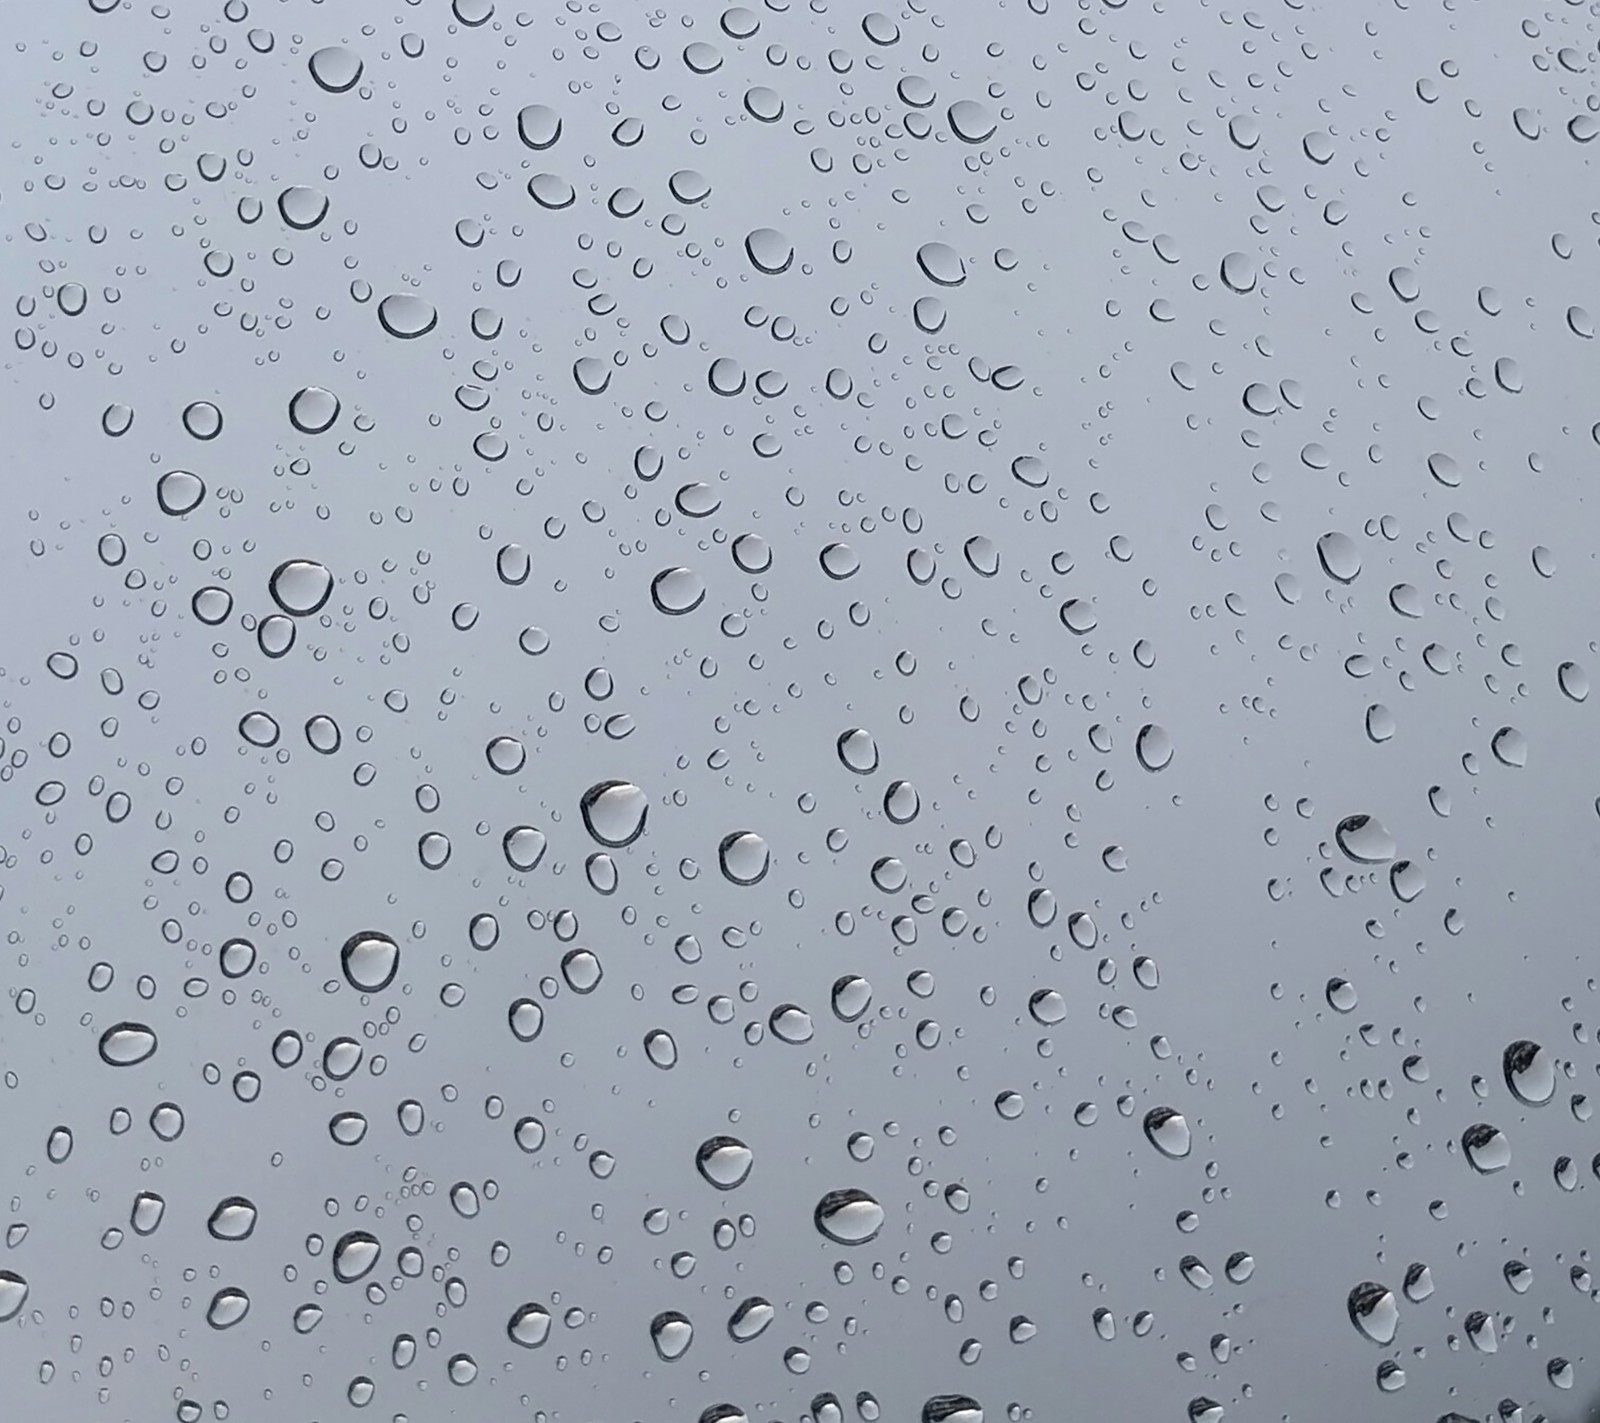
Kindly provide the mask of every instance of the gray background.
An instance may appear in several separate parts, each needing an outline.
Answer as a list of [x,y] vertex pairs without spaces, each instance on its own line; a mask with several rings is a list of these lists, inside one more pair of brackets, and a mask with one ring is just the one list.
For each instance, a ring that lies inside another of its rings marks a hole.
[[[353,1379],[372,1379],[371,1417],[695,1420],[713,1405],[798,1420],[822,1393],[910,1420],[936,1395],[967,1394],[986,1416],[1179,1418],[1200,1397],[1242,1419],[1592,1414],[1596,1304],[1585,1276],[1594,1225],[1596,707],[1563,694],[1557,668],[1596,658],[1594,275],[1594,7],[1412,4],[919,4],[871,21],[857,5],[645,6],[106,4],[8,7],[0,216],[9,307],[0,655],[5,1247],[27,1300],[0,1332],[0,1378],[26,1418],[342,1418]],[[587,879],[583,791],[615,778],[645,791],[649,820],[603,895]],[[291,557],[323,562],[335,586],[280,659],[257,644],[273,569]],[[1336,845],[1341,819],[1376,816],[1427,882],[1411,903]],[[870,1191],[886,1214],[875,1241],[841,1248],[812,1227],[817,1199],[842,1186]],[[340,944],[368,928],[401,945],[394,985],[364,998],[340,977]],[[1559,1067],[1547,1106],[1510,1096],[1502,1051],[1532,1039]],[[1381,1348],[1352,1327],[1346,1299],[1365,1280],[1400,1296],[1398,1334]],[[695,1170],[698,1144],[722,1133],[751,1147],[749,1180],[721,1194]],[[740,887],[718,870],[722,837],[748,828],[770,846],[766,877]],[[384,1256],[359,1285],[332,1279],[332,1242],[368,1229]],[[403,341],[379,324],[381,299],[409,291],[435,307],[437,325]],[[96,1043],[124,1019],[155,1032],[149,1061],[109,1067]],[[1194,1150],[1168,1161],[1140,1128],[1154,1106],[1184,1113]],[[1460,1137],[1480,1121],[1506,1134],[1509,1168],[1475,1174]],[[659,612],[651,580],[677,566],[704,580],[692,613]],[[215,1241],[205,1220],[231,1194],[260,1209],[248,1241]],[[339,397],[333,428],[301,433],[288,406],[309,385]],[[329,45],[360,56],[358,84],[326,93],[309,59]],[[665,1309],[695,1323],[684,1359],[658,1360],[648,1326]],[[181,468],[207,484],[193,513],[164,514],[156,483]],[[555,1316],[542,1349],[512,1344],[505,1321],[526,1300]],[[510,869],[500,839],[520,823],[549,837],[537,870]],[[874,985],[866,1018],[840,1022],[829,989],[848,972]],[[759,271],[745,236],[771,227],[794,245],[787,271]],[[777,1311],[758,1340],[732,1341],[726,1320],[751,1295]],[[278,201],[295,184],[327,196],[316,227],[291,228]],[[1352,540],[1361,572],[1344,585],[1318,563],[1324,533]],[[834,749],[853,726],[876,737],[879,769],[854,775]],[[939,241],[965,262],[959,287],[930,283],[916,256]],[[588,996],[562,981],[562,956],[586,946],[605,970]],[[343,1034],[365,1047],[354,1077],[327,1081],[321,1051]],[[560,139],[534,151],[516,121],[530,103],[560,115]],[[218,1332],[205,1312],[224,1285],[250,1296],[245,1320]],[[811,1042],[783,1043],[767,1023],[785,1002],[811,1014]],[[521,995],[544,1003],[543,1033],[519,1043],[505,1015]],[[1135,755],[1143,725],[1171,736],[1171,763],[1153,773]],[[748,531],[771,544],[770,571],[743,572],[730,549]],[[570,183],[573,205],[550,212],[526,191],[540,172]],[[918,817],[897,826],[882,805],[893,780],[916,784]],[[230,618],[207,627],[190,602],[207,585],[233,593]],[[258,949],[248,977],[222,975],[220,945],[242,935]],[[524,768],[496,775],[484,750],[497,735],[524,741]],[[126,1229],[139,1191],[168,1203],[153,1236]],[[341,749],[319,756],[301,729],[316,714],[339,723]],[[196,440],[182,417],[199,400],[222,411],[221,434]],[[970,99],[994,131],[965,142],[950,108]],[[270,750],[239,734],[254,710],[282,726]],[[339,1111],[370,1119],[358,1146],[329,1138]],[[1059,1025],[1028,1015],[1040,987],[1065,998]],[[525,583],[497,575],[505,544],[528,551]],[[163,1100],[186,1118],[170,1143],[148,1125]],[[669,1072],[644,1055],[653,1028],[677,1041]],[[1431,1267],[1431,1298],[1400,1298],[1412,1263]],[[821,555],[842,541],[860,569],[834,580]],[[741,394],[713,392],[720,358],[744,368]],[[1473,1311],[1495,1320],[1496,1353],[1468,1341]],[[543,1149],[520,1152],[512,1123],[541,1118]],[[296,1067],[272,1061],[285,1029],[308,1043]],[[578,360],[610,368],[603,394],[579,386]],[[1092,600],[1091,632],[1063,624],[1068,600]],[[897,894],[873,883],[884,856],[906,867]],[[418,858],[428,832],[450,839],[442,869]],[[934,335],[912,313],[927,296],[948,308]],[[1325,1000],[1334,975],[1357,990],[1348,1014]],[[1507,726],[1526,746],[1509,766],[1492,749]],[[673,191],[687,169],[711,189],[692,204]]]

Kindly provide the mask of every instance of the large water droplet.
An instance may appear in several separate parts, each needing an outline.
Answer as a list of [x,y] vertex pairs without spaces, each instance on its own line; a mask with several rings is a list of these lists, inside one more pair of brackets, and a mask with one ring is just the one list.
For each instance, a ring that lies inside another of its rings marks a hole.
[[327,214],[329,207],[329,198],[321,190],[306,186],[295,185],[287,188],[279,195],[278,204],[280,214],[287,225],[297,230],[308,230],[317,226]]
[[338,418],[341,408],[340,401],[331,391],[319,386],[308,386],[300,389],[291,398],[288,411],[291,424],[303,434],[320,434],[331,428]]
[[1557,1083],[1554,1059],[1538,1044],[1528,1040],[1518,1040],[1508,1046],[1503,1053],[1503,1072],[1508,1088],[1516,1099],[1526,1105],[1538,1106],[1548,1103],[1555,1094]]
[[341,1236],[335,1245],[332,1255],[332,1266],[335,1277],[340,1283],[352,1283],[361,1279],[375,1267],[381,1254],[381,1244],[369,1232],[354,1229]]
[[723,873],[732,883],[743,886],[755,885],[766,875],[769,865],[769,849],[764,839],[753,831],[746,830],[731,833],[720,842],[718,853]]
[[916,255],[917,264],[928,279],[943,287],[957,287],[965,281],[966,273],[964,262],[952,247],[942,242],[929,242],[918,248]]
[[971,144],[979,144],[993,136],[997,129],[997,118],[987,105],[972,99],[961,99],[950,105],[947,116],[951,130],[962,141]]
[[665,1311],[656,1315],[650,1326],[651,1341],[662,1361],[673,1362],[683,1357],[693,1341],[693,1326],[688,1317],[677,1311]]
[[324,90],[331,93],[343,93],[352,88],[359,80],[363,71],[362,60],[353,52],[341,46],[329,46],[317,50],[310,56],[308,69],[315,82]]
[[235,1242],[247,1239],[254,1230],[258,1216],[257,1207],[248,1199],[241,1196],[230,1196],[221,1200],[213,1209],[207,1223],[208,1232],[218,1240]]
[[720,1190],[731,1190],[742,1184],[751,1172],[754,1155],[744,1143],[730,1136],[720,1135],[708,1139],[701,1144],[696,1153],[696,1166],[703,1178]]
[[269,578],[269,591],[273,599],[284,612],[296,616],[309,616],[319,611],[327,602],[333,587],[333,575],[322,563],[306,559],[292,559],[279,564]]
[[562,132],[562,120],[558,113],[547,105],[535,103],[525,106],[519,112],[517,118],[518,134],[524,144],[531,149],[540,151],[550,148],[560,139]]
[[511,1314],[507,1326],[507,1332],[512,1341],[526,1348],[536,1348],[544,1344],[549,1335],[552,1321],[549,1311],[539,1303],[529,1302],[521,1305]]
[[785,235],[773,228],[760,228],[750,232],[745,239],[745,247],[748,258],[758,271],[769,275],[783,273],[792,264],[794,256],[793,245]]
[[412,293],[396,293],[383,298],[378,307],[377,312],[380,324],[387,333],[401,339],[414,339],[431,331],[437,323],[437,311],[432,304]]
[[1393,837],[1375,817],[1359,814],[1344,818],[1336,827],[1336,839],[1342,851],[1353,861],[1364,864],[1382,864],[1392,860],[1398,851]]
[[1510,1164],[1511,1156],[1510,1143],[1500,1130],[1488,1123],[1478,1123],[1469,1127],[1463,1134],[1461,1141],[1463,1151],[1473,1169],[1482,1174],[1492,1174],[1501,1170]]
[[977,1401],[969,1396],[956,1394],[943,1394],[929,1398],[923,1405],[921,1416],[922,1423],[983,1423],[983,1409]]
[[99,1042],[100,1057],[109,1065],[123,1067],[136,1065],[149,1059],[156,1052],[158,1043],[156,1034],[146,1025],[125,1020],[109,1028],[102,1035]]
[[1184,1116],[1172,1107],[1162,1106],[1151,1109],[1146,1115],[1144,1121],[1144,1131],[1151,1144],[1164,1155],[1173,1159],[1180,1159],[1187,1156],[1191,1148],[1191,1130]]
[[669,615],[681,615],[691,612],[703,602],[706,592],[705,583],[699,575],[687,567],[672,567],[664,570],[656,575],[651,584],[651,598],[658,610]]
[[1400,1322],[1397,1302],[1392,1292],[1383,1285],[1373,1282],[1364,1282],[1353,1289],[1348,1296],[1347,1306],[1350,1319],[1359,1332],[1374,1343],[1385,1346],[1393,1342]]
[[399,947],[393,939],[379,931],[369,930],[352,935],[341,948],[341,967],[345,977],[352,987],[361,992],[374,993],[385,989],[394,981],[399,965]]
[[581,814],[588,831],[597,842],[610,848],[620,848],[630,844],[643,833],[647,818],[648,800],[644,792],[635,784],[622,780],[609,780],[596,784],[583,794],[580,804]]
[[885,1213],[881,1205],[869,1194],[854,1187],[827,1192],[814,1208],[814,1226],[828,1239],[842,1245],[857,1245],[866,1243],[877,1235],[885,1221]]
[[23,1307],[29,1292],[29,1285],[25,1278],[10,1269],[0,1269],[0,1322],[8,1321],[17,1315]]

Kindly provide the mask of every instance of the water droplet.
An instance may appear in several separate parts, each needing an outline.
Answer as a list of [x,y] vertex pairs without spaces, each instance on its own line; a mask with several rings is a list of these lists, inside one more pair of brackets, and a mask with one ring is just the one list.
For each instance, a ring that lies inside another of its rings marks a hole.
[[753,1163],[753,1154],[744,1143],[730,1136],[720,1135],[708,1139],[701,1144],[696,1153],[696,1166],[703,1178],[719,1190],[732,1190],[742,1184],[749,1176]]
[[691,569],[684,567],[674,567],[663,570],[655,576],[651,585],[651,597],[658,611],[671,615],[680,615],[688,613],[699,607],[705,598],[706,588],[703,579]]
[[922,1423],[983,1423],[983,1409],[977,1401],[969,1396],[956,1394],[944,1394],[931,1397],[923,1405],[921,1416]]
[[867,1243],[878,1234],[885,1220],[885,1213],[881,1205],[866,1192],[855,1188],[828,1191],[814,1208],[814,1222],[818,1231],[831,1241],[843,1245],[857,1245]]
[[205,497],[206,487],[200,476],[185,470],[173,470],[161,476],[157,483],[156,493],[159,506],[164,513],[175,516],[185,515],[197,508]]
[[787,270],[793,262],[794,250],[788,238],[773,228],[759,228],[750,232],[745,239],[745,248],[748,258],[758,271],[771,275],[779,274]]
[[377,1263],[381,1253],[381,1244],[369,1232],[353,1229],[339,1238],[332,1253],[332,1266],[335,1279],[341,1283],[352,1283],[358,1281],[371,1271]]
[[1361,559],[1354,541],[1342,532],[1332,531],[1321,536],[1317,545],[1318,556],[1325,573],[1340,583],[1348,584],[1353,582],[1361,571]]
[[758,1296],[752,1296],[741,1302],[728,1320],[728,1334],[735,1342],[744,1343],[749,1342],[760,1336],[772,1323],[776,1313],[770,1301]]
[[1185,1117],[1174,1108],[1163,1106],[1149,1110],[1144,1119],[1144,1130],[1148,1140],[1162,1154],[1172,1159],[1186,1158],[1191,1149],[1191,1132]]
[[308,386],[300,389],[291,397],[288,414],[294,428],[305,434],[320,434],[330,429],[337,420],[341,410],[340,401],[331,391],[319,386]]
[[634,842],[645,830],[649,800],[636,784],[622,780],[609,780],[596,784],[583,794],[580,804],[580,811],[590,835],[600,844],[609,848],[622,848]]
[[102,1035],[99,1042],[99,1052],[103,1061],[112,1066],[123,1067],[140,1064],[153,1056],[158,1046],[156,1034],[146,1025],[130,1021],[125,1021],[108,1028]]
[[552,1321],[549,1311],[539,1303],[529,1302],[521,1305],[510,1316],[507,1326],[507,1332],[512,1341],[526,1348],[536,1348],[544,1344],[549,1335]]
[[287,225],[295,230],[308,230],[317,226],[329,211],[329,200],[325,193],[315,188],[297,185],[286,188],[279,196],[278,203],[280,214]]
[[331,93],[343,93],[352,88],[360,79],[363,69],[362,61],[355,53],[341,46],[330,46],[316,50],[310,57],[308,67],[315,82],[324,90]]
[[1392,836],[1376,818],[1359,813],[1342,819],[1336,829],[1336,839],[1341,850],[1353,861],[1364,864],[1380,864],[1390,862],[1397,854],[1397,846]]
[[766,875],[769,865],[769,849],[764,839],[753,831],[744,830],[732,833],[724,837],[719,846],[718,853],[723,874],[734,884],[745,886],[756,884]]
[[1173,755],[1173,747],[1169,733],[1161,726],[1152,723],[1144,725],[1137,734],[1135,745],[1136,756],[1140,764],[1146,771],[1158,772],[1170,765]]
[[285,613],[301,617],[313,615],[325,605],[333,589],[333,575],[323,564],[308,559],[292,559],[279,564],[270,577],[269,590],[273,599]]
[[258,1214],[256,1206],[247,1198],[240,1196],[229,1196],[220,1201],[212,1211],[207,1223],[208,1232],[218,1240],[233,1242],[242,1241],[249,1237],[255,1228]]
[[207,1310],[206,1317],[208,1323],[213,1329],[222,1330],[232,1327],[242,1321],[250,1310],[250,1299],[243,1290],[236,1287],[224,1287],[216,1292]]
[[1539,1106],[1548,1103],[1554,1096],[1557,1084],[1555,1063],[1551,1055],[1537,1043],[1527,1040],[1518,1040],[1508,1046],[1503,1053],[1503,1073],[1508,1088],[1516,1099],[1526,1105]]
[[399,947],[393,939],[379,931],[369,930],[352,935],[341,948],[341,968],[348,983],[359,992],[374,993],[388,988],[397,974],[399,963]]
[[1393,1342],[1398,1330],[1400,1320],[1397,1302],[1392,1292],[1383,1285],[1373,1282],[1365,1282],[1353,1288],[1348,1297],[1347,1308],[1351,1322],[1362,1335],[1378,1345],[1386,1346]]
[[943,287],[959,287],[966,279],[965,264],[952,247],[942,242],[929,242],[918,248],[916,255],[917,264],[928,279]]
[[980,144],[992,137],[997,130],[998,122],[994,114],[985,104],[973,99],[963,99],[951,104],[947,112],[947,118],[952,132],[965,143]]
[[522,107],[517,116],[517,126],[520,139],[528,147],[536,151],[542,151],[551,147],[559,140],[562,134],[562,120],[558,113],[547,105],[535,103]]
[[1463,1151],[1473,1169],[1482,1174],[1492,1174],[1501,1170],[1510,1164],[1511,1156],[1510,1143],[1500,1130],[1487,1123],[1478,1123],[1469,1127],[1463,1134],[1461,1141]]
[[426,334],[437,325],[437,313],[435,307],[420,297],[410,293],[396,293],[383,298],[376,311],[382,328],[389,334],[400,339],[414,339]]

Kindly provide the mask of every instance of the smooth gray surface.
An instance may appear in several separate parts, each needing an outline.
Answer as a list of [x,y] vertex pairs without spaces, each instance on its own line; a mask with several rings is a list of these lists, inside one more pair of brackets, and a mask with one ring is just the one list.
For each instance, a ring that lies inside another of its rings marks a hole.
[[[939,1420],[962,1395],[989,1420],[1595,1417],[1596,847],[1597,417],[1596,10],[1576,4],[918,4],[896,12],[787,0],[741,8],[417,3],[72,4],[6,7],[0,220],[14,336],[5,354],[0,914],[5,944],[0,1381],[18,1418],[697,1420],[724,1403],[753,1419]],[[864,1190],[885,1213],[874,1240],[840,1245],[813,1224],[819,1200]],[[399,945],[394,981],[364,995],[340,948],[365,930]],[[749,1177],[723,1192],[697,1168],[697,1149],[722,1135],[749,1146]],[[1503,1055],[1538,1043],[1544,1104],[1511,1094]],[[382,1247],[364,1280],[337,1279],[334,1244],[360,1230]],[[1192,1149],[1169,1160],[1144,1129],[1158,1107],[1182,1113]],[[650,1325],[669,1310],[693,1323],[687,1354],[658,1358]],[[622,846],[638,806],[580,802],[614,780],[647,800],[643,835]],[[871,1008],[848,1023],[830,1005],[842,975],[871,981]],[[546,1342],[522,1348],[507,1324],[530,1301],[553,1316]],[[517,825],[547,837],[538,866],[519,870],[502,844]],[[242,1240],[206,1225],[230,1196],[257,1211]],[[331,1081],[323,1055],[341,1037],[362,1047],[352,1075]],[[743,1343],[728,1322],[758,1296],[775,1317]],[[150,1234],[129,1223],[141,1192],[166,1203]],[[543,1008],[530,1042],[507,1017],[519,998]],[[1349,1302],[1370,1281],[1376,1307],[1365,1338]],[[309,744],[312,717],[338,725],[336,751]]]

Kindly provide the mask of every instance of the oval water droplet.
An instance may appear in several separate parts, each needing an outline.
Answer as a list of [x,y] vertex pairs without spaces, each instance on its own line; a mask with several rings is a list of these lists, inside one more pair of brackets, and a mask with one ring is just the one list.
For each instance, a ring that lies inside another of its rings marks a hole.
[[814,1208],[814,1223],[819,1232],[835,1243],[843,1245],[857,1245],[867,1243],[878,1234],[885,1220],[885,1212],[875,1198],[856,1187],[827,1192]]
[[951,246],[943,242],[928,242],[918,248],[916,255],[917,265],[928,279],[943,287],[958,287],[966,280],[965,263]]
[[1184,1116],[1171,1106],[1161,1106],[1148,1111],[1144,1120],[1144,1130],[1148,1140],[1163,1155],[1172,1159],[1182,1159],[1190,1153],[1192,1141],[1190,1128]]
[[432,304],[412,293],[396,293],[383,298],[377,310],[380,325],[389,334],[400,339],[415,339],[433,330],[437,323],[437,311]]
[[269,591],[273,599],[285,613],[300,617],[314,615],[326,604],[333,588],[333,575],[322,563],[308,559],[292,559],[279,564],[269,579]]
[[1392,1291],[1377,1282],[1364,1282],[1351,1290],[1347,1300],[1347,1309],[1352,1323],[1361,1334],[1374,1343],[1385,1347],[1394,1341],[1400,1323],[1398,1305]]
[[99,1053],[103,1061],[112,1066],[125,1067],[140,1064],[154,1055],[158,1045],[157,1037],[153,1030],[141,1023],[125,1021],[106,1029],[99,1041]]

